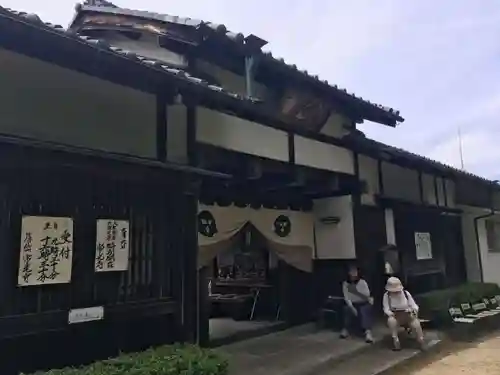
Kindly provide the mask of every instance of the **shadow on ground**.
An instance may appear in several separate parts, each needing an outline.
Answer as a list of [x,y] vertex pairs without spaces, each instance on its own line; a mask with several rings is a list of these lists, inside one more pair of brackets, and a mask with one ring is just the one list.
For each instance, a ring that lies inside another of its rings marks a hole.
[[410,375],[417,371],[422,369],[450,355],[457,355],[466,350],[476,348],[482,343],[489,340],[500,336],[500,330],[480,336],[471,337],[464,339],[450,339],[443,340],[442,344],[434,350],[428,352],[421,356],[415,357],[416,358],[403,362],[383,373],[385,375],[399,375],[401,374]]

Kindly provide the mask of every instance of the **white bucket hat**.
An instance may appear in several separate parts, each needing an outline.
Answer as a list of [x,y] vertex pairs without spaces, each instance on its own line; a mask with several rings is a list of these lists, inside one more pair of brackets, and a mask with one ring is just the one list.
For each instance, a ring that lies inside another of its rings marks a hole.
[[403,291],[403,286],[399,278],[395,277],[390,277],[387,281],[385,289],[389,292],[399,292]]

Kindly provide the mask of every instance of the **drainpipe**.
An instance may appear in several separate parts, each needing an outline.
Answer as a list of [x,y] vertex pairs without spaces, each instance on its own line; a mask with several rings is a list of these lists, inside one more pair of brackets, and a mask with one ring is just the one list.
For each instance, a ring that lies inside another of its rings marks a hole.
[[246,94],[247,98],[252,98],[253,96],[253,83],[255,67],[255,60],[254,56],[246,56],[245,59],[245,78]]
[[[479,235],[478,224],[479,220],[488,218],[494,216],[495,212],[493,196],[493,187],[490,192],[490,211],[489,213],[478,216],[473,219],[474,225],[475,236],[477,252],[478,259],[478,263],[480,274],[480,282],[484,282],[483,266]],[[491,183],[496,184],[500,181],[496,180]]]

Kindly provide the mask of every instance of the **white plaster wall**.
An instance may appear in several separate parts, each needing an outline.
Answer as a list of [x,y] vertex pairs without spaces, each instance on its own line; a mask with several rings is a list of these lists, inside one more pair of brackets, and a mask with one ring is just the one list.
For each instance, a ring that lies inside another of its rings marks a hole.
[[[352,201],[351,195],[341,197],[321,199],[314,201],[313,211],[315,219],[316,259],[352,259],[356,258]],[[341,218],[339,224],[325,224],[320,221],[321,217],[334,216]]]
[[447,199],[447,206],[453,208],[456,206],[455,195],[455,182],[451,180],[447,179],[445,181],[445,187]]
[[152,34],[144,33],[139,40],[133,40],[117,32],[107,32],[102,38],[108,41],[112,45],[126,50],[131,51],[143,56],[163,61],[170,64],[182,67],[187,66],[187,59],[182,55],[168,50],[159,46],[158,41],[158,36]]
[[172,162],[184,164],[188,162],[187,145],[187,108],[183,105],[180,104],[176,105],[172,105],[167,107],[167,159]]
[[[204,108],[197,108],[197,141],[203,143],[247,154],[259,156],[270,159],[288,162],[289,158],[288,147],[288,134],[284,131],[279,130],[260,124]],[[347,149],[295,135],[295,160],[297,164],[330,171],[354,174],[353,156],[351,151]]]
[[398,244],[396,243],[395,226],[394,213],[392,209],[385,209],[384,212],[385,223],[386,233],[386,238],[387,244],[394,245]]
[[382,176],[383,181],[384,195],[393,198],[401,199],[412,202],[420,202],[420,193],[418,171],[406,168],[387,162],[382,162]]
[[[222,87],[231,92],[246,96],[246,81],[244,76],[236,74],[203,60],[197,60],[197,68],[206,73],[211,75],[217,79]],[[252,85],[253,96],[263,100],[266,99],[267,94],[267,90],[265,86],[254,81]]]
[[243,153],[286,162],[289,160],[288,147],[288,137],[286,132],[278,130],[233,116],[203,108],[197,108],[197,131],[196,138],[198,142],[208,144]]
[[437,190],[438,194],[438,205],[441,206],[446,206],[446,201],[447,195],[445,199],[445,184],[444,179],[440,177],[436,177]]
[[341,138],[349,133],[349,130],[346,129],[350,122],[350,120],[346,117],[341,114],[333,112],[328,119],[322,128],[320,133],[333,137],[337,138]]
[[[457,206],[464,211],[462,215],[462,225],[466,264],[468,281],[480,281],[480,272],[477,247],[474,226],[474,217],[488,213],[488,210],[469,206]],[[478,220],[478,230],[480,253],[483,269],[483,278],[484,282],[492,282],[500,285],[500,253],[488,252],[485,219]],[[500,219],[500,212],[495,216]]]
[[433,175],[425,174],[425,172],[422,176],[423,194],[424,202],[431,205],[437,205],[437,200],[435,184]]
[[375,205],[375,195],[379,193],[379,185],[378,162],[374,159],[363,155],[359,155],[358,158],[360,179],[366,182],[367,189],[366,193],[362,194],[361,199],[362,204],[371,205]]
[[0,50],[0,106],[1,110],[0,133],[111,152],[150,158],[156,158],[156,101],[154,96],[95,78],[5,50]]
[[350,174],[354,174],[354,168],[353,153],[348,149],[298,136],[295,136],[295,158],[296,164],[306,166],[337,172],[340,172]]

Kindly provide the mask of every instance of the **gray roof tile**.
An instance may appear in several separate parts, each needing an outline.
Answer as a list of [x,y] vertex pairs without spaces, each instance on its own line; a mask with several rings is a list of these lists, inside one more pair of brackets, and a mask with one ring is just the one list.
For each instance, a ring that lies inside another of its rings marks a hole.
[[[0,6],[0,13],[14,16],[38,26],[43,26],[50,30],[56,31],[64,34],[84,41],[95,48],[103,48],[111,52],[140,62],[145,65],[161,69],[168,74],[186,80],[195,84],[204,86],[209,89],[217,92],[224,93],[230,97],[237,98],[243,101],[249,101],[257,104],[260,101],[250,98],[246,98],[234,93],[230,92],[219,86],[211,84],[200,78],[196,77],[181,69],[167,65],[164,61],[155,60],[137,54],[111,45],[104,41],[86,36],[73,33],[65,30],[63,26],[44,22],[37,15],[5,8]],[[374,140],[362,137],[356,137],[355,141],[360,144],[393,154],[395,156],[405,157],[411,160],[419,160],[433,166],[446,172],[452,172],[461,175],[465,175],[479,179],[485,182],[491,183],[492,181],[471,173],[457,169],[426,157],[418,155],[402,149],[384,144]],[[391,111],[392,109],[380,106],[386,110]],[[345,92],[347,90],[341,89]]]
[[447,174],[467,176],[488,183],[493,183],[493,181],[481,176],[451,166],[418,154],[393,146],[362,136],[356,136],[350,139],[353,140],[358,144],[372,149],[373,150],[386,152],[388,154],[395,157],[399,157],[411,161],[416,161],[430,166]]
[[[101,0],[94,0],[92,1],[86,1],[80,9],[83,10],[109,13],[127,15],[170,23],[186,25],[197,28],[201,28],[205,27],[219,34],[225,35],[229,39],[237,43],[241,44],[245,43],[245,35],[241,33],[230,32],[225,25],[205,21],[179,17],[166,14],[161,14],[152,12],[120,8],[110,2]],[[335,85],[329,84],[327,80],[322,80],[316,75],[312,75],[306,70],[301,70],[294,64],[287,63],[283,58],[273,56],[271,52],[263,52],[263,56],[272,61],[277,62],[296,72],[301,74],[311,80],[316,81],[339,93],[357,101],[362,104],[378,108],[399,122],[405,121],[400,115],[400,112],[392,108],[371,102],[355,95],[352,93],[348,93],[346,89],[339,88]]]
[[130,51],[110,45],[108,42],[87,36],[78,34],[65,30],[63,26],[59,25],[55,25],[47,22],[43,22],[37,15],[2,7],[0,5],[0,13],[11,15],[17,17],[21,20],[27,21],[37,26],[42,26],[50,30],[54,30],[83,41],[96,48],[108,50],[113,53],[141,63],[147,66],[161,69],[166,73],[176,77],[178,79],[182,79],[194,84],[206,87],[208,89],[225,94],[233,98],[253,103],[259,102],[252,98],[248,98],[226,90],[223,88],[212,84],[198,77],[193,76],[187,72],[176,67],[170,66],[163,61],[157,60],[142,56]]

